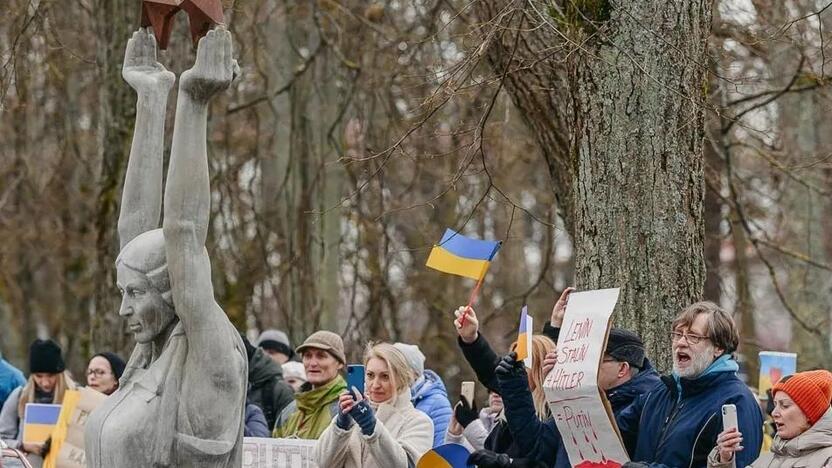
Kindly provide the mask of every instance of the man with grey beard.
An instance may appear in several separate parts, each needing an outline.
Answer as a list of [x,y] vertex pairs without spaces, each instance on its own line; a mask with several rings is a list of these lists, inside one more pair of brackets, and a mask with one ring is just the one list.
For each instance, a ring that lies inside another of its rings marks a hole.
[[706,468],[707,455],[716,444],[717,437],[722,430],[721,407],[725,404],[736,404],[740,432],[744,435],[743,450],[736,453],[736,467],[748,466],[758,457],[762,441],[762,414],[754,396],[737,375],[738,366],[732,355],[739,343],[739,335],[732,317],[717,305],[710,302],[698,302],[687,307],[672,323],[671,332],[673,360],[673,374],[662,377],[664,385],[642,395],[629,407],[616,415],[617,423],[632,461],[625,467],[641,467]]

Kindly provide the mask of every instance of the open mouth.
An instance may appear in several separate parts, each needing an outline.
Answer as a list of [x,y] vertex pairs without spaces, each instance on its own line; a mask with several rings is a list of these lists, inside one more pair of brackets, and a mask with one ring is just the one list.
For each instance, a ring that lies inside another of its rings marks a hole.
[[682,351],[677,351],[675,356],[677,363],[685,365],[691,362],[691,356],[687,353]]
[[128,326],[128,330],[131,332],[136,332],[140,330],[141,329],[141,325],[137,324],[131,324],[129,325]]

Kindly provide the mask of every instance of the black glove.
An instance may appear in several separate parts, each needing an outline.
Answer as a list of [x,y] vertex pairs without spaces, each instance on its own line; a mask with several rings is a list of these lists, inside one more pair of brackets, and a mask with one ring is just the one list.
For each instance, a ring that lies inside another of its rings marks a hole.
[[460,401],[454,408],[454,416],[456,420],[463,428],[467,428],[469,424],[476,420],[479,415],[478,409],[475,403],[471,404],[465,397],[461,396]]
[[474,465],[480,468],[510,468],[512,463],[511,459],[507,454],[501,453],[500,454],[487,450],[479,450],[472,453],[469,457],[467,463],[470,465]]
[[52,440],[52,436],[49,436],[45,442],[44,443],[41,452],[41,457],[46,458],[46,457],[49,453],[51,449]]
[[525,376],[525,364],[521,361],[517,361],[517,352],[512,352],[502,358],[495,370],[498,378],[503,377],[521,376],[521,375]]

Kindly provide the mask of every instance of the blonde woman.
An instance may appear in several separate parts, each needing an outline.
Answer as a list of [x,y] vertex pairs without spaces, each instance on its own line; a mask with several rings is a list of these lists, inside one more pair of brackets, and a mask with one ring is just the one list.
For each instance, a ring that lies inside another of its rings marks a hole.
[[433,423],[427,415],[415,409],[411,402],[412,373],[404,355],[390,343],[369,344],[364,358],[365,372],[365,396],[354,388],[343,393],[339,399],[339,412],[321,436],[315,448],[316,463],[321,467],[336,468],[392,468],[414,466],[422,455],[432,448],[433,442]]
[[53,340],[35,340],[30,347],[29,357],[30,363],[30,375],[25,386],[16,389],[5,402],[0,413],[0,438],[11,448],[19,449],[28,454],[29,459],[35,467],[41,466],[44,453],[44,444],[37,443],[22,443],[22,423],[26,405],[30,403],[53,404],[61,404],[66,391],[75,389],[76,385],[66,370],[60,347]]

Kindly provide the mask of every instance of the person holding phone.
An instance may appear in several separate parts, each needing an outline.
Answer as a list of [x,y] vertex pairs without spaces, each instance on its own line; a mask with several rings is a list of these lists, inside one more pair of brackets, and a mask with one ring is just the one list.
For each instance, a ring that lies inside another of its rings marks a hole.
[[433,447],[433,424],[430,418],[422,412],[415,409],[411,401],[412,374],[405,356],[390,343],[370,343],[364,356],[365,376],[365,393],[354,387],[342,393],[339,399],[339,412],[318,440],[314,452],[318,466],[330,468],[383,468],[415,466],[421,456]]
[[[832,410],[829,405],[832,398],[832,373],[825,370],[818,370],[798,373],[781,379],[772,389],[775,407],[772,416],[777,428],[777,434],[774,438],[770,453],[765,454],[748,466],[750,468],[780,468],[805,467],[832,468]],[[711,452],[708,458],[708,468],[730,468],[734,466],[736,453],[743,451],[745,447],[743,434],[734,427],[727,427],[717,437],[717,445]],[[739,465],[735,468],[747,468]]]
[[286,406],[277,419],[273,433],[273,437],[286,438],[318,439],[339,411],[338,402],[339,396],[347,387],[345,380],[340,374],[346,364],[346,360],[342,338],[338,334],[323,330],[311,334],[295,351],[301,356],[307,380],[295,395],[293,402]]

